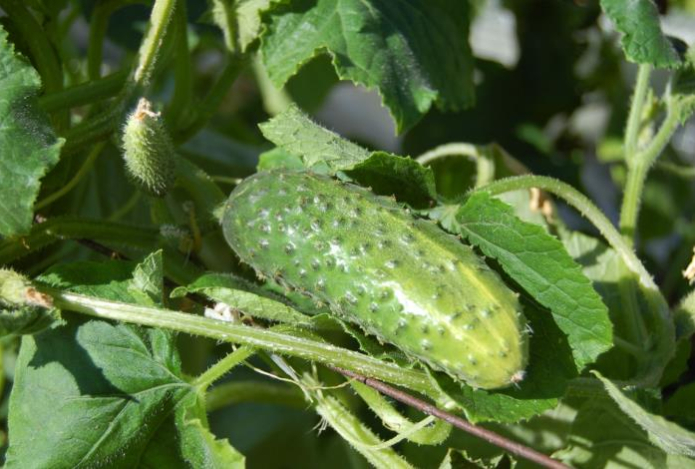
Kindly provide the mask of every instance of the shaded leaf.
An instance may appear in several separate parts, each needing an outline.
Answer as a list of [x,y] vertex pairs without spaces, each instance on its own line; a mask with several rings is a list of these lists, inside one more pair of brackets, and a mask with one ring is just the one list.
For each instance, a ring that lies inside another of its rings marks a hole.
[[689,384],[679,387],[666,402],[664,406],[664,414],[683,423],[687,423],[692,428],[695,423],[695,406],[691,403],[695,402],[695,383],[689,383]]
[[645,352],[637,355],[628,353],[620,347],[615,347],[600,357],[596,367],[613,379],[635,379],[648,381],[656,385],[664,369],[672,358],[674,347],[674,337],[673,330],[665,330],[659,311],[650,307],[654,302],[649,299],[656,292],[644,288],[636,275],[630,271],[618,254],[599,240],[577,232],[560,232],[565,247],[572,257],[583,266],[583,272],[589,278],[609,309],[615,337],[619,337]]
[[[384,195],[397,194],[399,200],[415,207],[422,206],[427,206],[429,201],[436,199],[436,190],[433,172],[410,158],[399,157],[385,152],[373,152],[368,159],[356,165],[346,173],[363,186],[371,187],[376,193]],[[404,181],[411,183],[404,185]]]
[[27,233],[31,227],[33,216],[33,206],[40,189],[40,179],[57,163],[63,140],[57,139],[53,130],[50,126],[46,115],[39,110],[36,98],[41,88],[41,83],[38,73],[27,63],[15,55],[13,47],[7,40],[7,34],[0,25],[0,114],[2,121],[0,132],[0,235],[9,236]]
[[473,103],[473,58],[467,38],[471,13],[467,2],[451,2],[444,0],[419,0],[408,2],[393,2],[385,0],[319,0],[276,4],[269,11],[268,24],[261,40],[263,61],[273,82],[280,87],[306,62],[319,53],[329,53],[338,76],[371,88],[376,87],[401,131],[411,127],[435,102],[441,109],[460,109]]
[[685,469],[692,466],[692,461],[684,457],[670,455],[651,444],[645,431],[640,428],[607,397],[599,395],[591,399],[586,399],[579,409],[572,425],[567,447],[553,454],[554,457],[574,467],[591,468],[623,469],[627,467],[648,469],[677,468]]
[[649,440],[654,444],[668,453],[675,455],[681,455],[695,458],[695,434],[660,416],[648,412],[631,399],[612,382],[595,372],[598,377],[603,383],[608,393],[621,409],[643,429],[647,432]]
[[674,73],[668,92],[668,102],[671,110],[677,112],[679,120],[683,124],[695,111],[695,46],[691,46],[688,51],[686,57],[685,65]]

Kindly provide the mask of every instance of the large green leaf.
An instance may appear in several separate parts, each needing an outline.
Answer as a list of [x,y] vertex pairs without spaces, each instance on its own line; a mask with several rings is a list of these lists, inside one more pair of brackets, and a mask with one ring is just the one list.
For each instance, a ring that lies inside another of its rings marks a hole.
[[271,79],[278,87],[284,84],[301,66],[318,53],[329,53],[338,76],[379,91],[386,106],[390,109],[399,130],[404,130],[415,124],[434,102],[442,109],[460,109],[473,103],[473,61],[468,39],[469,24],[471,13],[467,2],[440,0],[302,0],[274,5],[269,11],[268,25],[261,39],[261,50],[264,63]]
[[678,67],[681,63],[680,57],[672,43],[661,31],[658,9],[652,0],[601,0],[601,5],[606,14],[614,23],[619,32],[623,35],[621,43],[627,59],[633,62],[643,64],[649,64],[659,68],[671,68]]
[[520,285],[538,302],[549,309],[560,329],[566,334],[579,370],[593,361],[612,346],[612,327],[607,308],[580,267],[569,255],[560,241],[549,234],[540,226],[525,222],[516,217],[511,207],[485,193],[481,192],[470,197],[457,213],[460,233],[487,255],[496,259],[508,275]]
[[41,82],[38,74],[27,62],[16,56],[13,46],[7,41],[7,34],[0,25],[0,114],[2,121],[0,128],[0,236],[11,236],[28,232],[32,224],[34,202],[39,192],[41,178],[57,163],[63,139],[57,139],[49,124],[47,116],[38,108],[36,98],[41,88]]
[[[7,455],[7,467],[170,467],[197,467],[210,468],[243,467],[243,458],[225,441],[215,441],[209,432],[201,397],[183,376],[174,336],[166,331],[125,325],[115,325],[99,320],[87,320],[66,313],[66,324],[24,339],[18,359],[9,412],[10,444]],[[104,263],[80,262],[57,267],[39,280],[56,287],[123,302],[136,302],[142,295],[133,296],[134,287],[145,285],[145,291],[154,292],[161,281],[161,259],[156,253],[134,269],[131,263],[111,262]],[[149,296],[144,302],[153,302]]]

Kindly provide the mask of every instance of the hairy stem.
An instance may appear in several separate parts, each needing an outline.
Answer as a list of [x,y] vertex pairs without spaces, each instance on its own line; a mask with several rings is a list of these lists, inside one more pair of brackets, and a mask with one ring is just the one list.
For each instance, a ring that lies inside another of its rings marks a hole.
[[[346,441],[358,452],[364,456],[374,467],[394,469],[413,469],[411,465],[388,445],[384,447],[384,443],[357,417],[336,398],[328,395],[319,390],[311,394],[315,402],[314,407],[318,414]],[[318,382],[306,374],[301,381],[313,388],[319,386]]]
[[141,44],[132,74],[116,99],[115,103],[102,113],[89,119],[74,127],[65,135],[66,141],[62,151],[63,155],[69,155],[92,143],[105,139],[123,122],[123,115],[129,102],[135,96],[150,84],[157,60],[164,49],[163,40],[172,16],[177,0],[156,0],[150,16],[150,26]]
[[434,148],[417,157],[416,161],[423,165],[426,165],[440,159],[453,156],[463,156],[475,162],[476,166],[476,182],[475,187],[480,187],[490,182],[494,179],[495,169],[495,161],[490,157],[488,148],[466,143],[449,143]]
[[156,0],[150,16],[150,27],[141,44],[138,54],[138,61],[133,73],[132,81],[134,85],[144,87],[149,85],[158,58],[163,48],[163,39],[174,12],[178,0]]
[[553,178],[542,176],[528,175],[506,178],[495,181],[477,190],[489,192],[493,195],[501,194],[506,192],[523,189],[530,189],[534,187],[550,192],[563,199],[576,209],[594,225],[621,257],[630,270],[635,273],[646,288],[659,291],[650,275],[632,249],[625,241],[605,215],[583,194],[571,186]]
[[48,287],[41,287],[42,291],[52,296],[56,307],[97,317],[171,330],[239,344],[254,348],[269,350],[273,352],[352,370],[423,393],[437,397],[440,393],[434,388],[424,373],[403,368],[362,354],[321,342],[274,330],[233,324],[208,318],[157,308],[141,306],[117,302],[75,294]]
[[649,86],[649,80],[651,72],[651,66],[647,64],[643,64],[639,66],[635,87],[625,131],[624,151],[626,163],[629,165],[636,153],[637,143],[642,122],[642,116],[644,104]]
[[240,347],[220,360],[207,370],[196,378],[191,384],[195,387],[199,388],[202,392],[206,392],[211,384],[221,378],[230,371],[230,370],[250,357],[255,353],[253,349],[249,347]]
[[677,128],[679,123],[677,110],[671,108],[655,136],[646,148],[635,155],[628,163],[628,172],[621,210],[620,219],[620,227],[624,236],[631,242],[634,238],[641,203],[641,199],[647,175],[651,167],[667,145]]

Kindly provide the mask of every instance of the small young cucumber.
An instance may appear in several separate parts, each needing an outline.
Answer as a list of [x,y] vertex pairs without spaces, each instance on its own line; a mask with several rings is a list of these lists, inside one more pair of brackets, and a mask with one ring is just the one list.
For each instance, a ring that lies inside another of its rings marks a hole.
[[302,172],[275,170],[257,174],[245,180],[233,191],[225,205],[222,221],[225,238],[244,262],[252,266],[260,276],[272,277],[285,286],[309,295],[318,301],[328,304],[335,314],[362,327],[366,332],[396,346],[408,354],[475,387],[487,389],[504,387],[523,379],[528,354],[525,322],[517,297],[489,267],[468,247],[430,222],[414,219],[393,201],[356,186],[338,182],[328,177]]
[[158,113],[152,111],[151,104],[147,99],[141,98],[134,112],[129,115],[123,130],[122,143],[126,171],[132,181],[142,190],[155,197],[162,197],[174,186],[176,178],[176,155],[173,143]]

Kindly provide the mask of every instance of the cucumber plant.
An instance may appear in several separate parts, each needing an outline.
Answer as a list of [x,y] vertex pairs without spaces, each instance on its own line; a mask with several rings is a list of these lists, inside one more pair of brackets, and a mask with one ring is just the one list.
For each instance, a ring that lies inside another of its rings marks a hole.
[[[693,225],[692,115],[695,111],[695,52],[687,31],[672,26],[695,21],[695,9],[687,2],[669,2],[668,22],[652,0],[583,2],[356,1],[0,0],[0,400],[0,454],[6,467],[469,467],[690,467],[695,457],[695,394],[692,343],[695,327]],[[362,99],[379,99],[384,107],[361,105]]]

